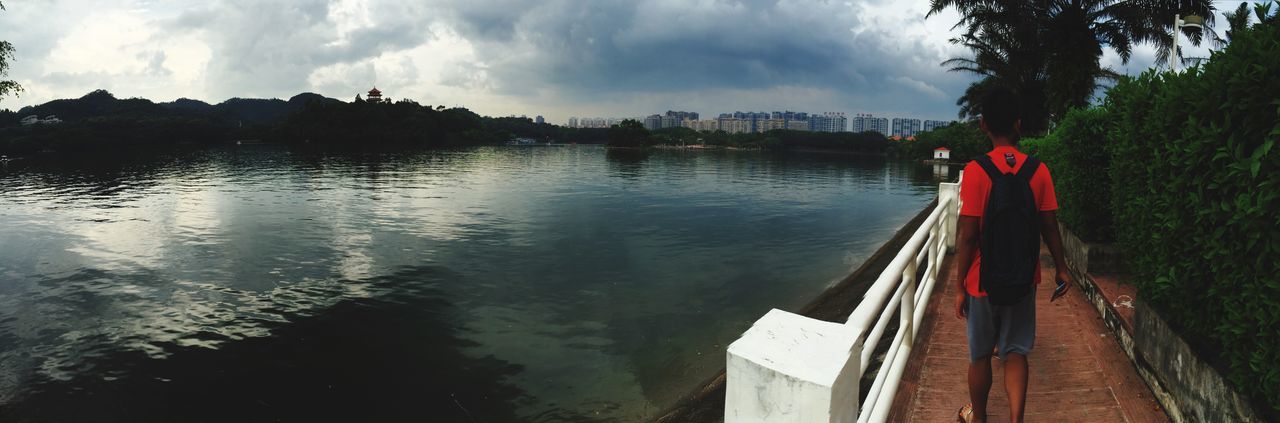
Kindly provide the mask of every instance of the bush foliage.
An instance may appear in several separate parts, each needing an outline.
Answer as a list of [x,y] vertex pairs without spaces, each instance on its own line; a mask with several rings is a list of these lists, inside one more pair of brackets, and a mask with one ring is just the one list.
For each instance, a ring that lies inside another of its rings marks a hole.
[[[1178,74],[1148,72],[1136,78],[1123,80],[1110,91],[1102,108],[1075,116],[1085,129],[1062,125],[1056,135],[1065,148],[1072,132],[1086,133],[1109,116],[1116,121],[1107,137],[1088,137],[1070,142],[1110,142],[1112,203],[1116,237],[1124,245],[1133,277],[1144,298],[1193,340],[1197,339],[1229,367],[1226,375],[1236,386],[1276,412],[1280,409],[1280,211],[1280,152],[1275,148],[1280,132],[1280,26],[1274,18],[1234,35],[1228,48],[1214,54],[1203,67]],[[1067,162],[1077,165],[1076,156],[1091,163],[1093,148],[1068,147]],[[1095,171],[1091,167],[1071,170],[1082,181]],[[1098,199],[1087,195],[1080,205],[1087,208]]]
[[1020,144],[1020,151],[1037,156],[1051,170],[1056,194],[1060,207],[1056,215],[1076,234],[1089,242],[1109,242],[1113,240],[1111,209],[1111,181],[1108,173],[1111,158],[1107,148],[1108,130],[1113,126],[1112,115],[1102,108],[1072,110],[1052,132],[1044,137],[1024,139]]

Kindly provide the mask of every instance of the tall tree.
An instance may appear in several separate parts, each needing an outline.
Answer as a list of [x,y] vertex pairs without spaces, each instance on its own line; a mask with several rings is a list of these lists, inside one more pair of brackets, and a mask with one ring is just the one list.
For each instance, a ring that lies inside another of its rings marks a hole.
[[1240,30],[1246,29],[1249,21],[1249,10],[1248,3],[1243,2],[1232,12],[1225,12],[1224,15],[1228,23],[1228,29],[1226,32],[1226,38],[1229,39]]
[[1048,114],[1044,109],[1044,87],[1046,82],[1045,51],[1039,44],[1039,28],[1033,25],[1018,25],[1030,10],[1022,7],[999,13],[992,11],[979,11],[979,13],[992,13],[991,19],[986,20],[982,27],[951,40],[973,51],[973,58],[961,57],[942,62],[952,71],[967,72],[982,75],[983,79],[971,85],[957,102],[961,117],[976,118],[982,113],[980,106],[982,96],[992,87],[1003,86],[1020,94],[1024,102],[1022,128],[1024,133],[1041,133],[1047,126]]
[[[1134,45],[1148,43],[1158,47],[1160,63],[1166,60],[1173,44],[1172,25],[1175,14],[1205,16],[1207,26],[1213,25],[1213,6],[1211,0],[932,0],[929,16],[953,7],[962,15],[955,28],[965,28],[965,34],[951,41],[964,45],[974,52],[974,58],[957,58],[943,63],[954,70],[972,72],[984,76],[960,100],[963,113],[975,114],[974,102],[989,85],[997,84],[1006,85],[1018,92],[1030,106],[1034,99],[1043,99],[1043,116],[1030,114],[1024,118],[1024,132],[1036,133],[1048,128],[1042,124],[1065,115],[1068,109],[1086,106],[1101,82],[1116,78],[1116,72],[1101,65],[1104,48],[1111,48],[1125,64],[1130,59]],[[1194,44],[1199,44],[1206,34],[1216,41],[1212,31],[1184,28],[1184,35]]]
[[[14,59],[14,49],[11,43],[6,41],[0,40],[0,78],[6,77],[9,67],[9,61]],[[0,80],[0,99],[10,93],[16,94],[22,92],[22,87],[16,81],[10,80]],[[3,3],[0,1],[0,10],[4,9]]]

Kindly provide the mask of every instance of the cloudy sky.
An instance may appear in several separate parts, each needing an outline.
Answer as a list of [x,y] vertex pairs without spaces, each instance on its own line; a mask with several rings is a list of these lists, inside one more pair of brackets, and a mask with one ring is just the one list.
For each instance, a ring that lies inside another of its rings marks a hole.
[[[0,14],[0,38],[14,43],[16,57],[8,74],[27,89],[20,97],[0,99],[0,108],[17,108],[58,98],[77,97],[101,87],[120,97],[143,97],[163,102],[184,96],[215,103],[234,97],[286,98],[307,91],[347,100],[375,85],[392,99],[409,98],[424,104],[461,105],[486,115],[543,115],[556,124],[572,116],[638,116],[673,109],[694,111],[709,115],[738,110],[866,113],[952,120],[955,100],[975,77],[946,72],[938,63],[966,52],[948,43],[957,17],[953,10],[925,20],[929,0],[660,0],[638,1],[586,0],[216,0],[192,1],[130,0],[8,0]],[[1142,46],[1125,67],[1110,53],[1104,63],[1135,74],[1155,64],[1153,49]]]

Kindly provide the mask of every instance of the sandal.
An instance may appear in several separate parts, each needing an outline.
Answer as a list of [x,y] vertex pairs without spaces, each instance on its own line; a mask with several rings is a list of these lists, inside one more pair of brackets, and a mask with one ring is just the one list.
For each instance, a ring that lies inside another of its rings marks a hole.
[[957,419],[957,423],[971,423],[973,416],[973,409],[972,404],[967,404],[958,410]]

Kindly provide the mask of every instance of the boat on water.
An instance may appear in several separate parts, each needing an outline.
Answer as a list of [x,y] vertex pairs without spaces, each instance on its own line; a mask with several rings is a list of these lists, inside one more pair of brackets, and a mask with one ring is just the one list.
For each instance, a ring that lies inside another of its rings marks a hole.
[[536,145],[537,141],[532,138],[515,138],[506,142],[507,145]]

